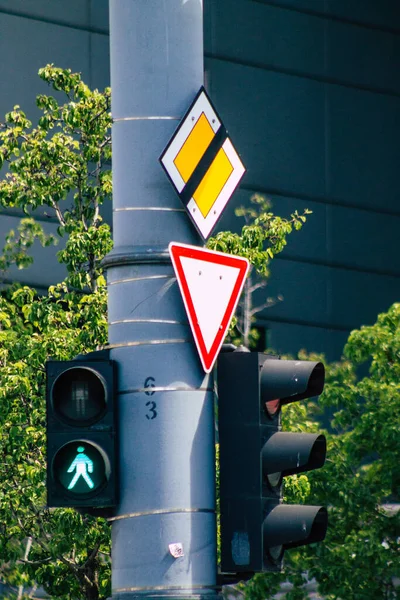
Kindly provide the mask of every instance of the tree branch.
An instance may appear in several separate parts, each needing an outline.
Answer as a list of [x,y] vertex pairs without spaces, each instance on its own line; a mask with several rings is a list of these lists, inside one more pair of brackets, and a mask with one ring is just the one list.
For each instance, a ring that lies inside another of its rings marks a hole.
[[264,288],[266,287],[267,283],[266,281],[261,281],[249,287],[249,292],[252,293],[256,291],[257,289]]

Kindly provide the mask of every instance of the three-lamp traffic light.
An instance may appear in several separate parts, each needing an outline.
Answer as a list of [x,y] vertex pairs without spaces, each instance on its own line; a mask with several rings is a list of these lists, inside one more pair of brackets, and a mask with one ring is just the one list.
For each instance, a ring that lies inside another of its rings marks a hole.
[[323,540],[327,530],[327,510],[320,506],[282,505],[282,481],[285,476],[305,472],[323,466],[326,452],[326,441],[324,435],[281,432],[281,405],[318,395],[322,392],[324,385],[324,367],[321,362],[280,360],[262,353],[236,352],[220,354],[218,362],[220,473],[221,549],[221,571],[225,573],[250,573],[280,570],[285,550]]
[[97,352],[69,361],[47,361],[46,366],[47,454],[47,486],[48,506],[57,507],[106,507],[115,506],[117,499],[117,475],[116,471],[117,449],[115,395],[115,363],[109,360],[107,352]]

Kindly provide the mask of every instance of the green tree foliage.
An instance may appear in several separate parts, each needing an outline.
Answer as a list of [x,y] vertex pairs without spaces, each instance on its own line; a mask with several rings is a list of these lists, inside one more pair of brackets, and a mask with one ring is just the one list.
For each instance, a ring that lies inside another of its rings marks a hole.
[[21,268],[30,265],[29,249],[35,241],[47,246],[55,241],[33,217],[36,208],[58,223],[58,237],[65,236],[65,245],[57,254],[67,273],[65,280],[50,287],[46,296],[40,296],[30,287],[14,285],[3,290],[0,299],[0,540],[0,579],[20,589],[36,584],[43,585],[53,599],[104,599],[110,594],[110,544],[109,527],[105,520],[81,515],[73,509],[46,509],[45,470],[45,361],[50,358],[64,360],[95,349],[107,341],[106,288],[100,262],[112,246],[109,226],[103,223],[100,214],[101,204],[111,199],[110,90],[92,92],[82,81],[80,75],[49,65],[39,71],[40,76],[50,87],[55,95],[41,95],[36,100],[42,115],[35,128],[18,105],[8,114],[0,129],[0,158],[3,176],[0,182],[0,201],[3,207],[20,209],[27,215],[21,222],[18,231],[9,233],[0,261],[2,271],[14,264]]
[[319,582],[321,593],[331,598],[392,600],[399,597],[399,588],[395,589],[394,580],[400,573],[400,513],[394,510],[393,505],[400,502],[400,395],[399,360],[400,304],[395,304],[385,313],[379,315],[375,324],[352,332],[344,349],[344,359],[338,364],[329,366],[326,390],[321,398],[321,405],[333,412],[331,423],[334,434],[329,437],[327,466],[310,477],[317,501],[330,505],[330,526],[327,541],[318,548],[312,573]]

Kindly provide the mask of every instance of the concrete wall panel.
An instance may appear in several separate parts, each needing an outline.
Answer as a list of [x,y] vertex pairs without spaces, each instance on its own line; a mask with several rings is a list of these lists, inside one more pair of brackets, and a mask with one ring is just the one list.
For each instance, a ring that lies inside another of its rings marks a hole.
[[325,4],[326,0],[248,0],[251,2],[259,2],[278,7],[284,7],[292,9],[299,12],[302,11],[308,12],[325,13]]
[[329,18],[335,18],[341,20],[345,20],[378,28],[393,30],[400,30],[400,17],[396,0],[290,0],[246,0],[250,2],[257,2],[280,7],[285,7],[298,12],[307,12],[325,15]]
[[400,228],[400,216],[389,215],[382,213],[353,209],[341,206],[328,206],[327,210],[328,214],[327,218],[328,228],[326,236],[326,242],[329,249],[329,259],[331,264],[342,265],[357,270],[368,271],[400,277],[400,254],[398,250],[398,244]]
[[276,258],[271,268],[271,275],[266,292],[255,293],[255,302],[258,306],[265,296],[275,297],[282,296],[283,300],[262,313],[261,318],[293,322],[306,325],[340,329],[350,329],[375,322],[376,315],[388,309],[390,305],[399,300],[399,278],[390,276],[321,265],[311,264]]
[[218,2],[205,2],[205,53],[215,56],[272,69],[285,69],[312,75],[323,75],[325,67],[324,48],[324,20],[313,15],[295,12],[256,2],[246,2],[242,0],[218,0]]
[[109,11],[108,0],[89,0],[90,10],[90,26],[106,31],[110,30],[109,29]]
[[351,86],[364,86],[371,89],[381,89],[400,94],[400,75],[398,66],[400,55],[400,36],[390,32],[356,26],[336,21],[326,21],[326,75]]
[[314,0],[314,3],[320,4],[325,3],[326,14],[341,19],[346,19],[350,20],[377,28],[396,30],[400,31],[400,19],[399,8],[397,0],[323,0]]
[[[90,26],[90,15],[89,0],[68,0],[68,10],[66,10],[66,5],[65,0],[0,0],[0,11],[5,13],[9,12],[14,14],[18,14],[34,20],[53,21],[59,22],[69,26],[82,27],[86,27]],[[100,2],[103,0],[96,0]]]
[[[49,93],[46,85],[37,75],[39,69],[49,63],[53,63],[57,66],[75,71],[82,72],[84,76],[88,76],[90,72],[90,33],[78,30],[13,16],[2,14],[0,20],[0,56],[7,56],[8,60],[2,61],[0,65],[0,78],[2,82],[0,97],[0,118],[16,104],[19,104],[30,117],[38,112],[36,108],[36,95],[40,93]],[[20,42],[25,39],[27,43]]]
[[105,88],[110,86],[110,64],[109,41],[109,37],[101,34],[90,34],[90,82],[87,83],[93,88],[96,88],[102,91]]
[[[341,356],[345,344],[348,337],[349,331],[343,330],[343,331],[310,326],[299,325],[292,323],[288,323],[271,321],[267,321],[267,340],[269,348],[281,354],[290,354],[295,357],[297,352],[304,349],[312,350],[314,352],[325,354],[328,360],[336,360]],[[265,325],[264,321],[260,321],[260,325]]]
[[391,96],[330,85],[327,90],[327,194],[333,201],[337,200],[353,206],[373,208],[377,210],[399,214],[398,193],[398,167],[400,163],[399,127],[400,123],[400,98]]
[[210,92],[237,149],[241,155],[248,170],[242,183],[247,187],[289,191],[299,195],[322,196],[325,190],[325,177],[324,88],[323,84],[308,79],[247,67],[218,60],[208,59],[206,68],[210,70]]

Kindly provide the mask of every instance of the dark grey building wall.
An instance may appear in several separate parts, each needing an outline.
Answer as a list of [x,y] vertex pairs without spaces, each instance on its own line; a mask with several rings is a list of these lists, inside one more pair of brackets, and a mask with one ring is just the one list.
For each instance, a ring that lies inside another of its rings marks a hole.
[[240,204],[256,190],[272,199],[275,213],[284,215],[308,207],[313,213],[303,230],[289,237],[287,249],[273,263],[268,295],[283,295],[284,301],[265,311],[259,321],[270,330],[269,344],[282,351],[295,350],[302,347],[327,352],[330,357],[338,357],[350,330],[360,325],[374,322],[376,315],[400,298],[400,257],[396,247],[400,222],[398,172],[400,153],[398,141],[400,121],[400,4],[395,0],[211,0],[205,3],[206,69],[209,88],[248,170],[241,189],[231,204]]
[[[400,296],[400,258],[397,247],[400,218],[398,181],[400,112],[400,4],[395,0],[204,0],[206,85],[248,170],[239,192],[235,194],[221,222],[221,228],[239,228],[240,222],[233,214],[234,207],[246,201],[255,190],[272,198],[274,212],[283,215],[308,207],[314,212],[301,232],[290,235],[287,249],[274,261],[267,296],[283,295],[284,301],[263,312],[258,322],[269,330],[268,344],[283,352],[305,348],[325,352],[332,358],[339,356],[350,329],[370,322]],[[90,86],[101,88],[109,84],[107,0],[0,0],[0,48],[3,59],[0,65],[0,115],[19,103],[31,116],[36,95],[46,89],[35,73],[47,62],[80,71]],[[59,268],[51,250],[35,249],[36,263],[30,270],[6,275],[43,287],[54,280]],[[0,237],[17,221],[17,214],[0,215]],[[56,225],[46,218],[46,227],[52,229]]]

